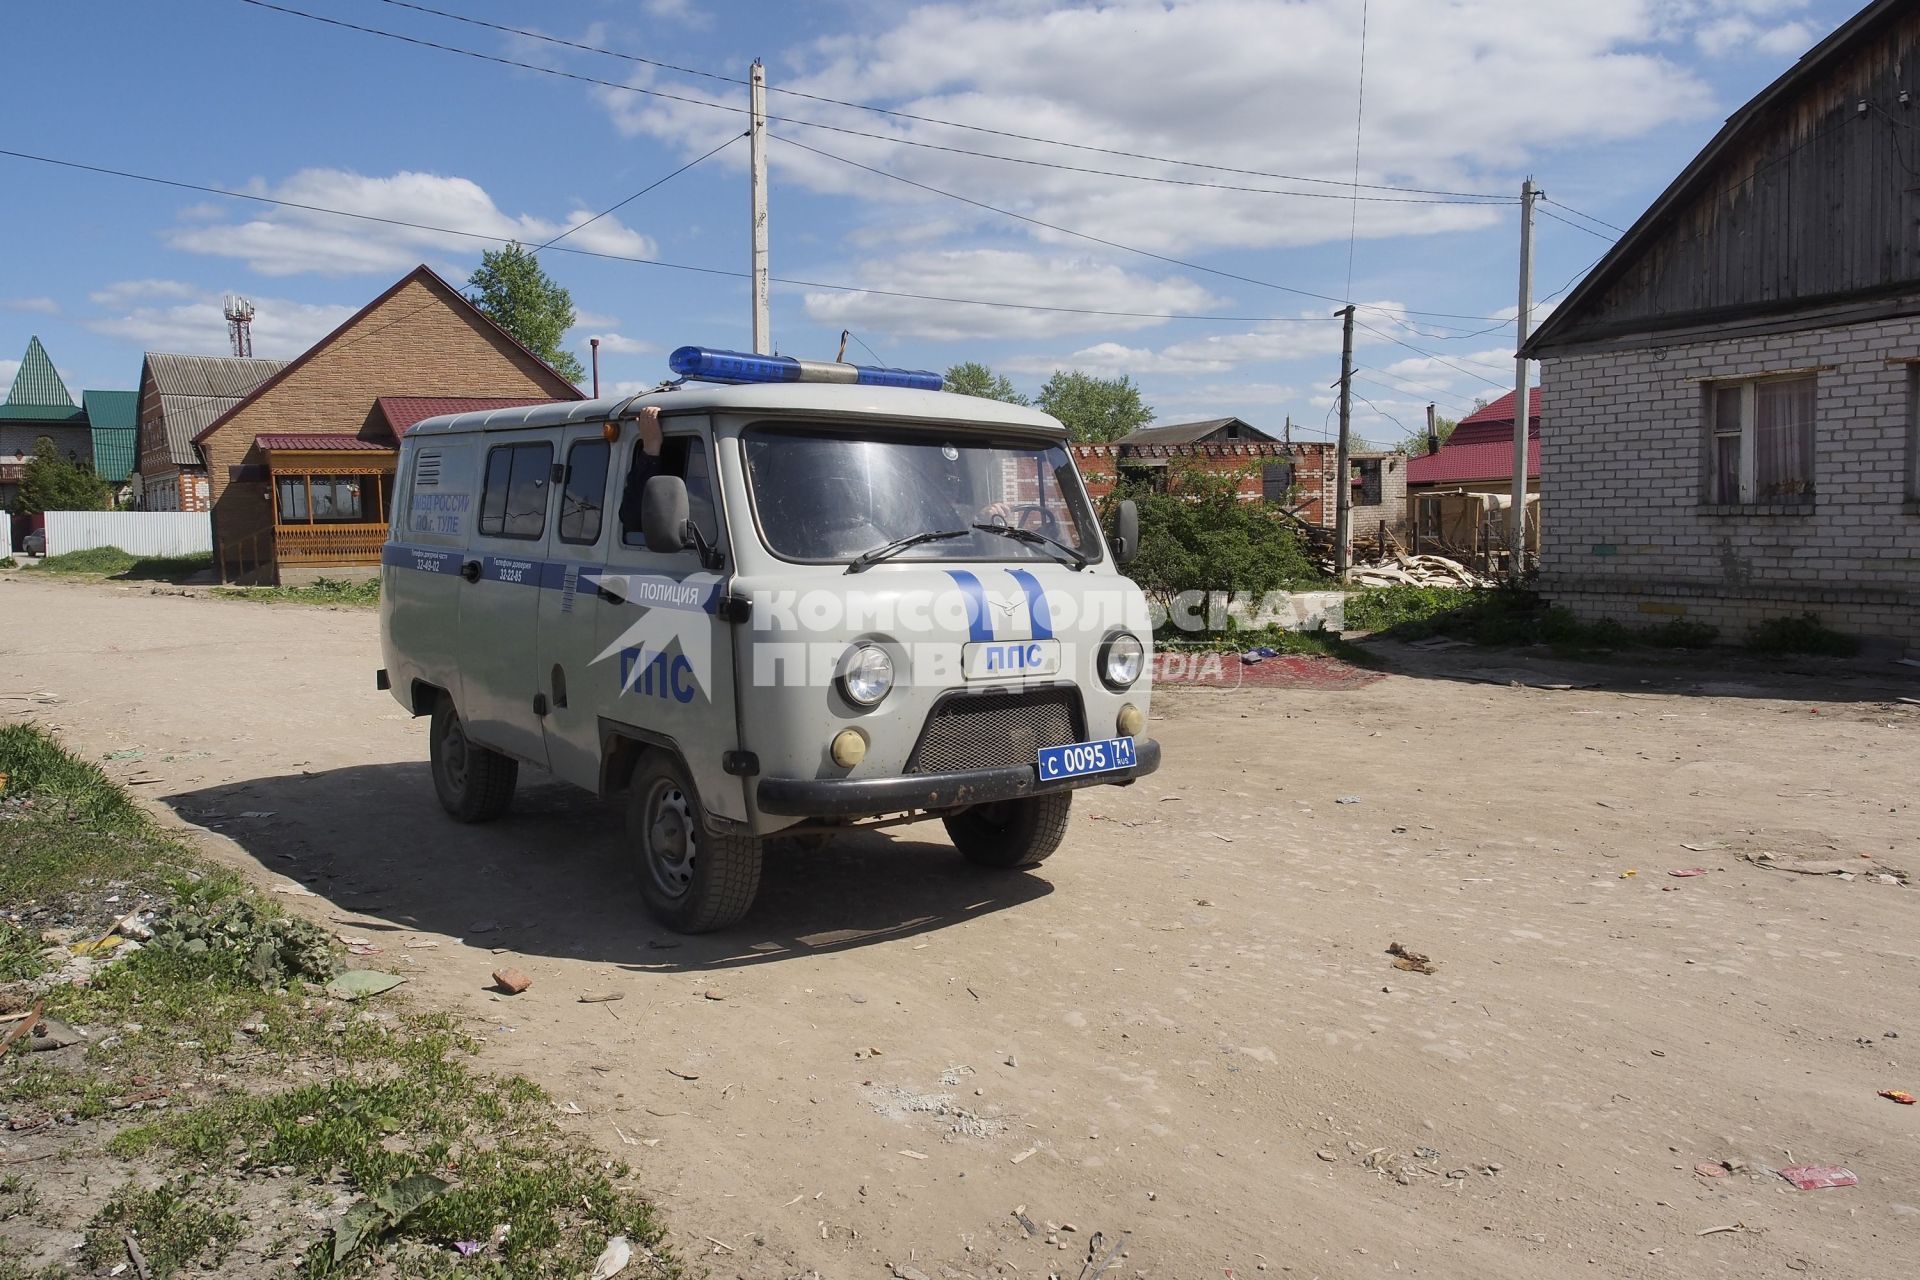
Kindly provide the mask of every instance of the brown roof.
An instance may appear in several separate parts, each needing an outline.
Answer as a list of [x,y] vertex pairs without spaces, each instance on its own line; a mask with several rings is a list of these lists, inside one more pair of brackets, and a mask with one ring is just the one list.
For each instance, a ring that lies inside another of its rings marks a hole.
[[192,437],[195,444],[201,443],[242,407],[298,370],[342,335],[413,281],[419,280],[444,293],[451,301],[523,352],[551,382],[555,390],[554,400],[576,400],[585,398],[583,393],[490,317],[476,308],[456,289],[425,264],[421,264],[384,291],[307,350],[259,385],[244,399],[229,408]]
[[376,406],[396,440],[417,423],[431,417],[450,414],[520,407],[551,402],[547,400],[534,398],[381,396],[376,399]]
[[273,433],[256,435],[253,443],[265,450],[331,451],[392,453],[392,446],[379,441],[368,440],[349,434],[315,433]]

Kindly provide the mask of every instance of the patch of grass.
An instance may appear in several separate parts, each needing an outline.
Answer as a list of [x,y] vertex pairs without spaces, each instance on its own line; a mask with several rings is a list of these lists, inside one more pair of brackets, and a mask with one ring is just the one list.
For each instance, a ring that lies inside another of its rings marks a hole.
[[175,557],[139,556],[116,547],[99,547],[48,556],[30,570],[41,574],[75,576],[100,576],[131,580],[181,581],[212,569],[211,553]]
[[352,582],[321,578],[306,586],[240,587],[219,588],[214,593],[225,598],[243,599],[268,603],[291,603],[361,607],[378,606],[380,596],[380,584],[378,577]]
[[36,933],[6,921],[0,921],[0,982],[20,981],[35,978],[45,971],[46,965],[41,956],[42,945]]
[[127,1260],[126,1236],[132,1234],[138,1241],[154,1280],[167,1280],[193,1262],[210,1269],[221,1262],[241,1235],[241,1218],[210,1207],[208,1192],[189,1179],[178,1179],[147,1190],[130,1183],[120,1188],[90,1223],[81,1257],[100,1272]]
[[129,797],[92,764],[66,753],[37,725],[17,724],[0,725],[0,774],[7,775],[0,813],[0,902],[17,902],[67,892],[92,881],[125,879],[155,883],[184,864],[185,850],[155,827]]
[[1700,650],[1717,643],[1717,628],[1676,618],[1654,626],[1632,627],[1608,618],[1585,623],[1564,607],[1548,606],[1533,592],[1504,586],[1484,589],[1393,587],[1356,592],[1347,599],[1345,617],[1349,627],[1408,642],[1442,634],[1488,647],[1546,644],[1563,656],[1597,655],[1640,646]]
[[18,561],[11,555],[0,556],[0,570],[6,570],[17,569],[19,566]]
[[1827,628],[1815,613],[1808,612],[1799,615],[1769,619],[1753,627],[1745,639],[1744,646],[1748,652],[1765,656],[1805,655],[1847,657],[1856,654],[1860,645],[1856,638]]
[[1330,631],[1306,631],[1274,627],[1258,628],[1236,628],[1221,632],[1195,634],[1169,629],[1155,636],[1154,646],[1157,651],[1242,653],[1261,647],[1271,648],[1282,654],[1332,657],[1361,666],[1380,666],[1378,656]]

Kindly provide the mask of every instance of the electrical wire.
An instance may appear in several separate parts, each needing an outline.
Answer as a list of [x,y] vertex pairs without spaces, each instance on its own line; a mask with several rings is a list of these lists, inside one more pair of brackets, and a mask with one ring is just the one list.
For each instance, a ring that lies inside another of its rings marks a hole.
[[1356,326],[1378,337],[1433,360],[1464,375],[1495,387],[1503,385],[1434,353],[1416,347],[1388,333],[1384,333],[1356,320]]
[[535,255],[591,224],[618,211],[626,205],[711,158],[735,143],[749,136],[748,132],[742,132],[731,136],[717,146],[637,191],[611,206],[575,225],[568,227],[547,241],[529,251],[529,256]]
[[[768,114],[763,117],[770,122],[812,128],[891,144],[1053,170],[1182,187],[1289,197],[1408,204],[1498,205],[1515,203],[1511,197],[1473,197],[1351,196],[1338,192],[1294,191],[1115,171],[982,151],[844,127],[811,120]],[[316,14],[262,0],[238,0],[244,4],[330,26],[479,60],[639,95],[650,96],[740,115],[751,115],[751,108],[608,80],[464,48]]]
[[1375,367],[1355,364],[1356,371],[1364,371],[1374,374],[1377,378],[1391,378],[1397,383],[1389,388],[1403,393],[1422,392],[1440,398],[1453,400],[1463,403],[1471,403],[1471,399],[1456,391],[1418,382],[1393,372]]
[[[1339,303],[1340,298],[1267,281],[1147,250],[1040,219],[934,186],[773,133],[774,138],[782,143],[869,173],[1000,215],[1049,230],[1187,269],[1316,300]],[[1414,314],[1456,319],[1481,320],[1493,318],[1432,312],[1401,312],[1371,304],[1362,304],[1359,309],[1380,312],[1387,315]]]
[[[1027,142],[1125,158],[1253,177],[1363,189],[1509,203],[1513,199],[1500,193],[1472,192],[1343,181],[1180,159],[981,126],[767,84],[768,92],[897,118]],[[386,4],[540,42],[735,85],[750,85],[747,79],[655,59],[459,14],[406,0],[380,0]]]
[[1537,207],[1535,211],[1548,218],[1567,226],[1610,243],[1614,242],[1615,238],[1575,221],[1561,216],[1546,208]]
[[[946,304],[1048,313],[1135,319],[1195,321],[1245,324],[1326,323],[1323,317],[1241,315],[1132,311],[978,299],[775,276],[770,281],[788,286]],[[275,198],[252,193],[1,148],[0,156],[168,187],[297,210],[501,244],[512,243],[513,238]],[[752,272],[688,264],[556,244],[555,252],[733,279],[751,279]]]
[[1536,197],[1538,201],[1555,206],[1567,212],[1619,234],[1625,234],[1625,229],[1593,215],[1588,214],[1543,193],[1538,193]]

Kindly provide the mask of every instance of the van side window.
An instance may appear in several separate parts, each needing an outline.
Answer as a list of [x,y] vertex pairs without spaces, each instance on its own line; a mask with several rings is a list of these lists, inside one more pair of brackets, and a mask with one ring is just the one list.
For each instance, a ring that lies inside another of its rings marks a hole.
[[623,542],[630,546],[644,546],[645,540],[641,527],[640,508],[646,481],[656,475],[677,475],[683,479],[688,493],[690,517],[710,543],[717,541],[717,520],[708,452],[704,439],[683,435],[666,437],[657,458],[636,447],[621,501],[620,512]]
[[599,540],[607,486],[610,445],[604,440],[580,440],[570,447],[557,531],[561,542],[573,544],[593,544]]
[[553,453],[551,445],[542,441],[496,446],[489,451],[478,529],[481,535],[523,540],[538,540],[544,532]]

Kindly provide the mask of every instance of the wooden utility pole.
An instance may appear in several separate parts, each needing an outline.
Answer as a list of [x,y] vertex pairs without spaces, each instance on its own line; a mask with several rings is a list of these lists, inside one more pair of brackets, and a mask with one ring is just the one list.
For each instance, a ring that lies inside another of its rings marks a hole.
[[1513,449],[1513,472],[1509,518],[1510,580],[1517,586],[1524,576],[1528,455],[1529,451],[1530,402],[1528,361],[1522,351],[1529,337],[1531,312],[1533,208],[1538,191],[1530,175],[1523,183],[1521,207]]
[[752,239],[751,283],[752,299],[752,350],[758,354],[771,354],[767,189],[765,81],[764,64],[756,58],[751,69],[750,96],[750,168]]
[[1339,387],[1339,429],[1335,473],[1336,498],[1335,553],[1336,573],[1343,581],[1350,565],[1351,518],[1350,447],[1351,395],[1355,308],[1350,304],[1335,314],[1344,316],[1341,373]]

